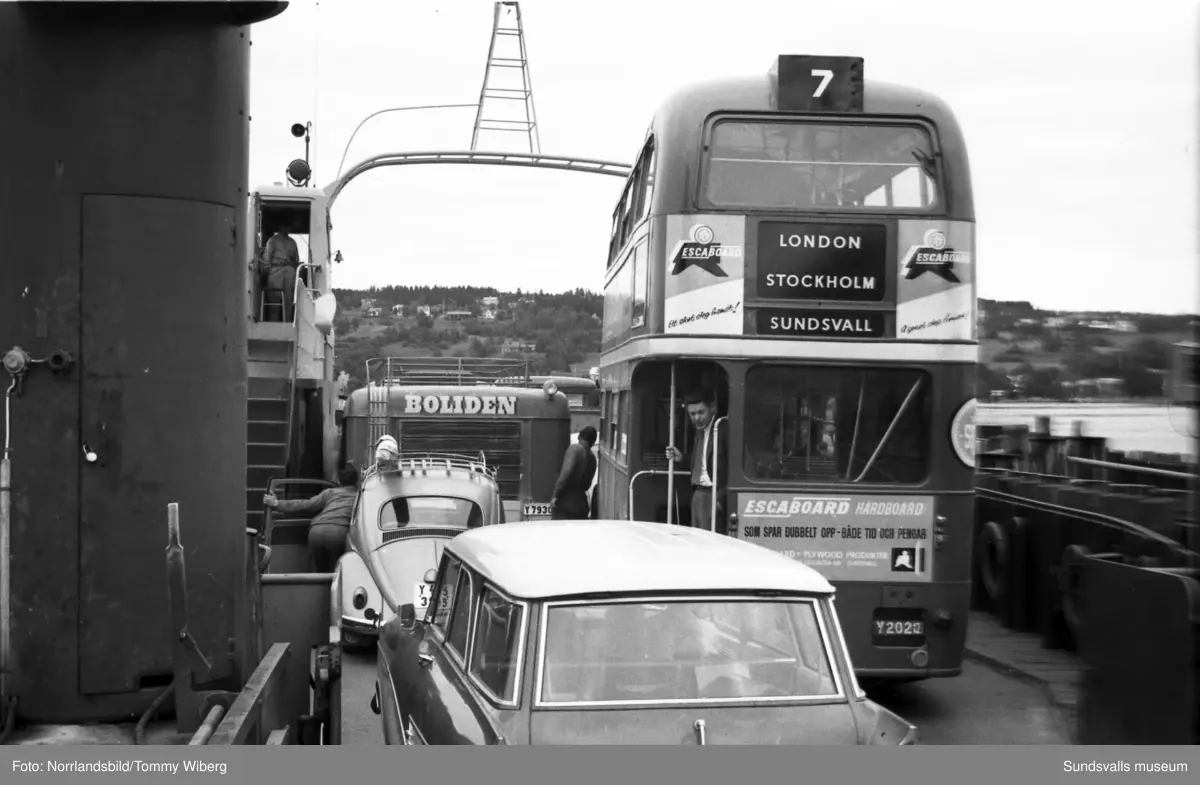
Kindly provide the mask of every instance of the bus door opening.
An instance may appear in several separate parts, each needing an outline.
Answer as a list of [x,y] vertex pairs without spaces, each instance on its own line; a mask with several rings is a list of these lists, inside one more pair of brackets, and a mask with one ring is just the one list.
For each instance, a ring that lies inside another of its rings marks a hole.
[[[727,372],[717,362],[686,360],[646,362],[636,368],[633,377],[635,430],[634,454],[640,458],[641,469],[631,490],[631,512],[634,520],[691,525],[693,490],[691,459],[697,449],[702,449],[702,433],[692,421],[687,402],[692,397],[708,403],[703,406],[691,406],[692,410],[711,410],[710,418],[714,428],[728,436],[729,385]],[[728,460],[718,447],[721,441],[715,438],[711,444],[715,477],[717,487],[726,487]],[[715,519],[710,508],[708,517],[716,522],[715,528],[723,531],[724,505],[719,504]],[[684,457],[683,462],[675,461],[672,469],[667,456],[667,448],[672,444]]]

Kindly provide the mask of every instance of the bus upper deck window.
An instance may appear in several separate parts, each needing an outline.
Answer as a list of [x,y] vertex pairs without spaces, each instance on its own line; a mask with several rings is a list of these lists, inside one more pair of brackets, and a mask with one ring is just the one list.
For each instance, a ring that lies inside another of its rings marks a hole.
[[705,179],[705,196],[715,206],[766,209],[802,209],[838,207],[845,209],[884,208],[929,210],[936,204],[939,190],[932,175],[938,172],[926,163],[932,159],[932,140],[925,128],[901,125],[742,121],[729,120],[715,124]]

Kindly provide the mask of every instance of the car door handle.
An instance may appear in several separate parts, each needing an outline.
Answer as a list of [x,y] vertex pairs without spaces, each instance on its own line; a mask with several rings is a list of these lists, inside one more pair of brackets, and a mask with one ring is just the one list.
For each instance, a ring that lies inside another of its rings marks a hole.
[[434,662],[434,658],[431,654],[423,653],[418,653],[417,657],[420,668],[428,668]]

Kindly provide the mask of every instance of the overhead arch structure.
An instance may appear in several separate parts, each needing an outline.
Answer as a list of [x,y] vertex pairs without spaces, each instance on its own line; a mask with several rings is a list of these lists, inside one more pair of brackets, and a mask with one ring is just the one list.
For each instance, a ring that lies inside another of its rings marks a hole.
[[344,174],[323,189],[327,199],[327,209],[331,209],[341,191],[356,177],[374,169],[393,166],[439,164],[491,165],[549,169],[563,171],[572,171],[604,175],[627,179],[633,169],[630,164],[586,158],[540,154],[474,151],[432,151],[379,154],[357,163]]

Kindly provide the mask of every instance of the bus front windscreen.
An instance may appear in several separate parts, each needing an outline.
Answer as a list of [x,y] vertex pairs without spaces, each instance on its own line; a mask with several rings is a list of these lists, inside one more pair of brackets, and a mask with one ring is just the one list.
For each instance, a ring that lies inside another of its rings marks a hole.
[[919,484],[927,479],[930,469],[932,405],[931,380],[925,371],[881,368],[859,369],[773,365],[763,364],[748,371],[745,388],[744,470],[749,479],[809,482]]
[[847,124],[721,120],[714,125],[704,175],[704,197],[713,208],[756,210],[794,210],[817,209],[864,210],[897,209],[931,212],[937,202],[936,171],[931,137],[924,127],[874,124]]

